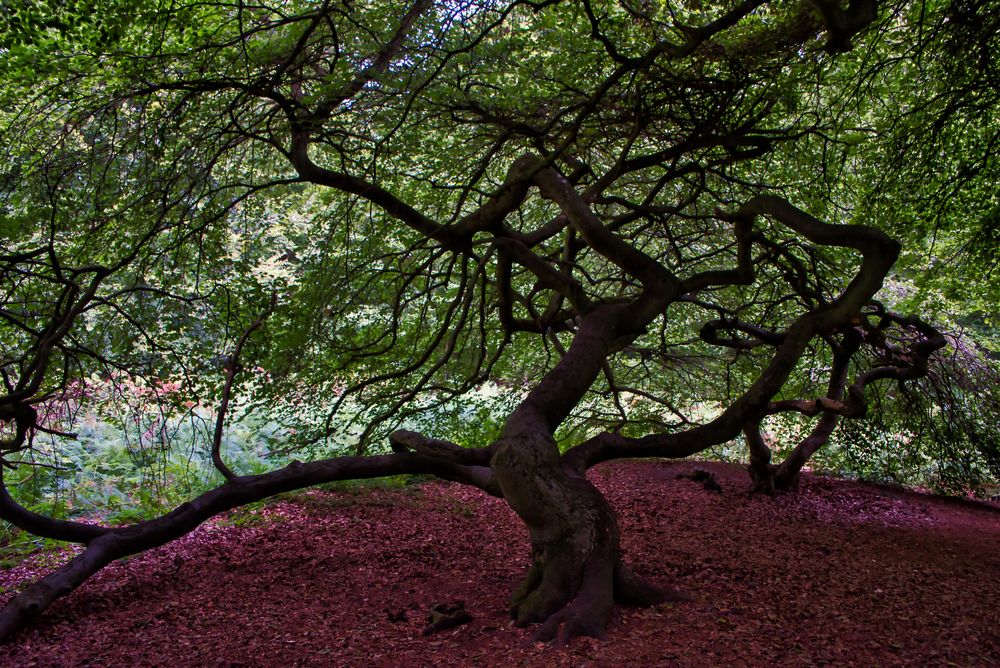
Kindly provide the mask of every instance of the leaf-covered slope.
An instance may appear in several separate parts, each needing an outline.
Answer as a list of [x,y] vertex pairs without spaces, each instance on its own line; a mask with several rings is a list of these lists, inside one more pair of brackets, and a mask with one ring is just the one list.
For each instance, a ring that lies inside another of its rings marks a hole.
[[[361,493],[312,492],[234,516],[151,553],[112,566],[54,608],[40,624],[0,650],[0,663],[7,665],[283,665],[527,665],[531,666],[766,665],[939,665],[988,666],[1000,663],[1000,617],[994,603],[1000,598],[1000,518],[997,509],[845,481],[806,476],[801,495],[746,499],[744,472],[719,464],[698,464],[714,473],[724,492],[718,495],[677,474],[690,472],[695,464],[638,462],[598,466],[592,476],[620,513],[626,554],[655,580],[683,582],[694,602],[640,610],[621,608],[604,641],[582,640],[563,648],[531,643],[527,632],[511,627],[505,611],[510,588],[526,567],[527,535],[504,503],[465,488],[437,484]],[[463,599],[474,621],[429,637],[421,635],[431,604]],[[25,566],[0,574],[6,588],[29,576]]]

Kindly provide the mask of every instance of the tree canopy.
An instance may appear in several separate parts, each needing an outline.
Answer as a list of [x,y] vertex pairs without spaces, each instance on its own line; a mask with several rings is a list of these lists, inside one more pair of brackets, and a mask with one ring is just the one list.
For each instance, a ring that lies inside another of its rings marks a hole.
[[[84,554],[24,592],[0,614],[0,636],[15,631],[108,562],[181,536],[218,512],[283,491],[332,480],[426,472],[503,497],[528,525],[534,564],[512,600],[518,624],[540,623],[538,638],[602,633],[614,602],[649,603],[680,595],[642,581],[621,561],[614,512],[584,475],[591,465],[622,457],[684,457],[732,441],[746,444],[754,485],[764,491],[793,488],[802,467],[843,421],[919,414],[920,437],[952,444],[952,461],[998,470],[996,369],[968,339],[945,333],[961,324],[989,351],[997,313],[997,39],[995,1],[878,2],[874,0],[618,1],[417,0],[412,3],[297,0],[256,3],[83,0],[5,5],[0,41],[0,225],[0,339],[4,465],[24,465],[38,435],[65,438],[94,384],[112,378],[142,379],[163,403],[208,400],[218,412],[207,446],[225,483],[157,519],[119,529],[39,516],[2,490],[0,517],[39,535],[87,544]],[[228,404],[239,393],[295,430],[281,447],[304,454],[348,431],[350,452],[253,475],[229,467],[220,448]],[[512,404],[502,422],[471,428],[443,417],[495,382]],[[792,415],[806,428],[793,443],[774,443],[767,424]],[[772,464],[774,446],[788,455]]]

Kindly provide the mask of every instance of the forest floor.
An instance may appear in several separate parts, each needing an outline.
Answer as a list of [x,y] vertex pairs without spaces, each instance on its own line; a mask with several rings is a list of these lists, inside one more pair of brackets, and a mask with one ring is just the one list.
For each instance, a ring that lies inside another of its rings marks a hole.
[[[529,550],[525,529],[503,503],[471,489],[441,483],[302,493],[216,519],[179,541],[107,568],[74,594],[55,604],[36,626],[0,649],[0,665],[21,666],[718,666],[1000,666],[1000,509],[994,504],[955,501],[868,484],[807,475],[798,496],[748,497],[746,473],[730,465],[686,462],[631,462],[601,465],[590,474],[619,512],[626,560],[645,576],[688,592],[695,601],[644,609],[618,608],[605,640],[581,639],[565,647],[531,642],[531,631],[512,627],[506,613],[507,598],[526,568]],[[428,636],[421,635],[431,605],[463,600],[472,622]],[[0,573],[1,603],[23,582],[46,571],[38,559]],[[724,492],[716,493],[677,475],[697,468],[713,471]]]

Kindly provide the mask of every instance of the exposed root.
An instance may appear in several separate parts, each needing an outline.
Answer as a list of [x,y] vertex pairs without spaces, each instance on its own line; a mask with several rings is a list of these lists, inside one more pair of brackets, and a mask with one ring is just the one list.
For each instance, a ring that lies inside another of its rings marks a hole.
[[781,492],[799,492],[800,478],[799,471],[790,472],[782,467],[768,464],[765,468],[748,467],[752,483],[750,490],[750,494],[764,494],[771,496]]
[[638,575],[623,563],[619,561],[614,572],[614,600],[620,604],[638,607],[647,607],[669,602],[685,602],[694,600],[692,596],[675,589],[657,586],[651,583]]
[[583,566],[582,581],[574,598],[568,603],[546,618],[534,635],[535,640],[546,642],[558,639],[561,642],[568,642],[580,636],[604,638],[606,629],[611,619],[614,602],[611,570],[606,564],[594,563],[590,563]]
[[552,563],[546,566],[536,562],[532,567],[527,576],[515,593],[511,608],[511,614],[517,627],[525,627],[531,624],[544,622],[569,602],[579,586],[578,581],[574,582],[574,569],[568,570]]
[[676,476],[679,479],[688,479],[696,482],[700,482],[706,490],[721,494],[723,490],[714,476],[711,472],[696,468],[692,471],[688,473],[682,473]]
[[447,603],[437,603],[432,606],[427,618],[422,634],[426,636],[461,625],[471,622],[473,618],[466,610],[464,601],[454,601]]
[[[516,626],[523,627],[537,623],[541,624],[532,636],[534,640],[546,642],[553,641],[565,643],[582,636],[602,639],[611,620],[614,603],[642,607],[646,607],[667,602],[680,602],[694,600],[690,595],[670,588],[659,587],[640,577],[620,561],[612,568],[596,559],[590,559],[587,565],[559,575],[552,575],[553,565],[543,566],[536,561],[515,594],[511,610]],[[579,577],[574,583],[573,575]]]

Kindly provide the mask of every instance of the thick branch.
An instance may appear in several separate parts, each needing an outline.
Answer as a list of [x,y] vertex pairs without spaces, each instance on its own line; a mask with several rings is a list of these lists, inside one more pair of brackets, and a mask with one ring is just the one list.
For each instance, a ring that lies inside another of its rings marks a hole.
[[87,543],[111,530],[102,526],[49,518],[24,508],[11,497],[3,480],[3,470],[0,466],[0,518],[34,535],[59,540],[82,543]]
[[504,430],[504,436],[515,436],[534,431],[552,434],[557,426],[567,417],[603,370],[608,356],[634,341],[677,295],[646,291],[631,303],[605,304],[597,306],[581,319],[578,330],[569,348],[556,366],[547,373],[510,416]]
[[471,251],[469,241],[456,235],[454,231],[432,220],[382,187],[355,176],[323,168],[315,164],[308,155],[309,139],[307,132],[299,132],[294,136],[289,157],[293,166],[303,179],[316,184],[330,187],[348,193],[355,194],[376,205],[393,217],[430,238],[434,239],[450,250],[464,254]]
[[10,403],[0,404],[0,421],[8,422],[14,420],[15,432],[11,438],[5,439],[0,439],[0,453],[18,450],[25,444],[30,429],[35,426],[37,419],[37,412],[31,405],[18,401],[14,401]]
[[88,543],[87,550],[57,571],[29,587],[0,610],[0,641],[7,639],[43,612],[55,600],[70,593],[92,575],[113,560],[159,546],[185,535],[214,515],[279,493],[339,480],[370,478],[392,475],[426,473],[476,486],[498,496],[499,488],[487,467],[462,466],[417,454],[395,453],[388,455],[361,457],[344,457],[303,464],[295,462],[280,470],[265,474],[233,478],[223,486],[205,493],[159,518],[123,528],[105,529],[94,527],[91,535],[76,537]]
[[853,47],[851,40],[856,34],[860,32],[873,22],[877,15],[877,0],[851,0],[847,9],[841,9],[841,0],[812,0],[823,16],[829,37],[825,48],[830,53],[838,53],[850,51]]
[[468,466],[488,466],[491,455],[490,449],[486,448],[478,449],[464,448],[451,442],[439,439],[428,438],[416,432],[405,430],[396,430],[388,436],[393,452],[400,453],[412,452],[446,462]]
[[[706,343],[738,349],[751,349],[765,344],[775,346],[780,345],[784,339],[782,334],[768,330],[762,327],[734,319],[727,318],[711,320],[704,324],[698,335]],[[738,331],[750,335],[752,339],[724,338],[719,336],[719,331]]]
[[556,202],[573,226],[589,246],[612,262],[627,274],[642,282],[647,289],[673,293],[679,289],[679,282],[666,268],[607,229],[589,207],[584,199],[563,176],[551,167],[544,167],[536,173],[535,180],[543,196]]
[[861,267],[842,295],[831,302],[801,316],[790,326],[768,365],[750,388],[713,421],[688,431],[674,434],[654,434],[639,438],[629,438],[616,434],[602,434],[571,449],[564,455],[567,464],[580,471],[602,461],[615,458],[653,456],[674,458],[688,456],[735,438],[745,426],[763,417],[771,400],[792,373],[797,362],[814,336],[846,325],[875,295],[899,253],[899,244],[874,228],[824,223],[775,196],[759,196],[752,199],[735,214],[726,218],[751,222],[758,215],[767,214],[818,245],[852,248],[862,253]]

